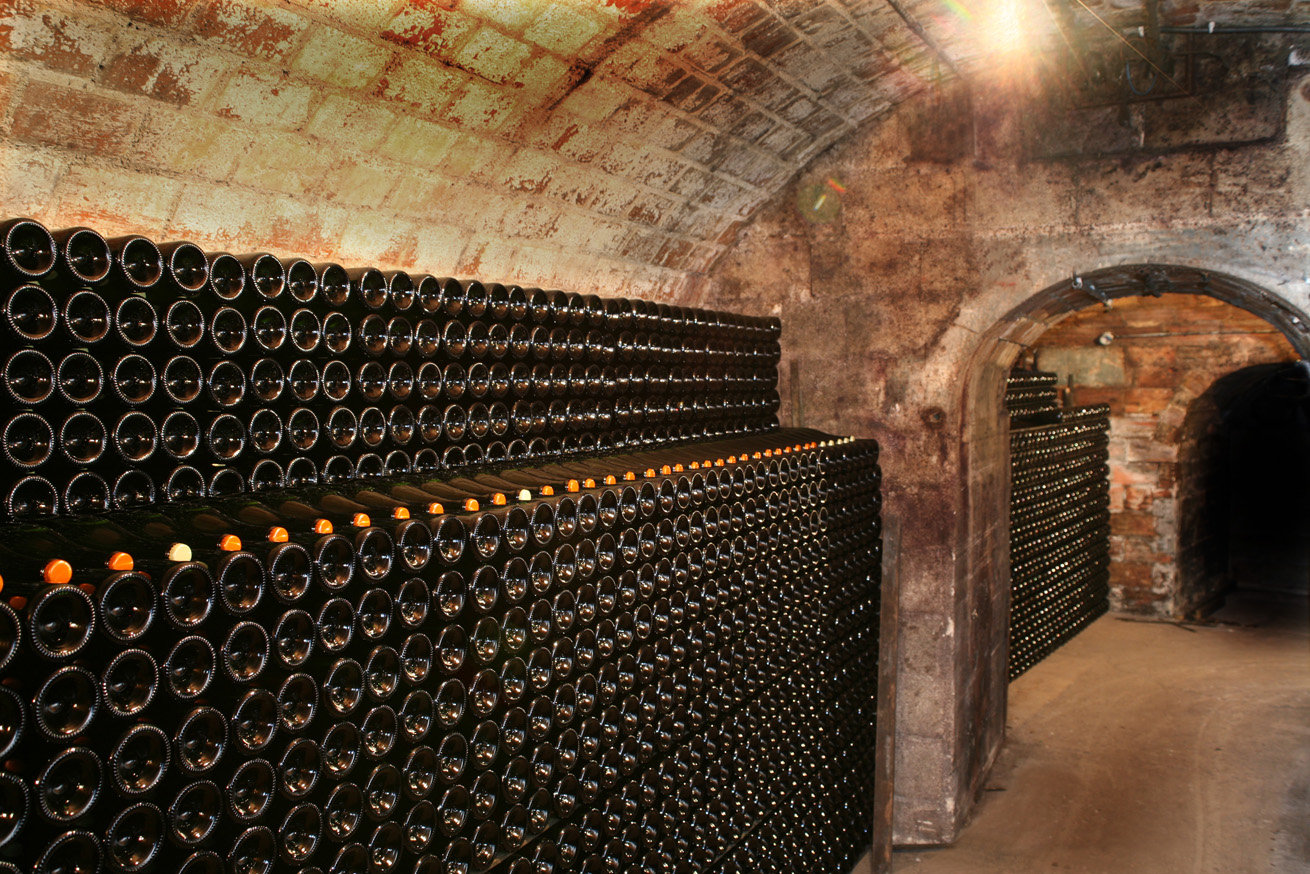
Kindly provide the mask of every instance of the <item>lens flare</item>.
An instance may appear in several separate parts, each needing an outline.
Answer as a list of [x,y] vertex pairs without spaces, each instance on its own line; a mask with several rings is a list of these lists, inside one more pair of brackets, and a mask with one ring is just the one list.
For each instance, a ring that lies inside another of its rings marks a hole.
[[1006,56],[1013,56],[1023,53],[1027,44],[1027,37],[1020,0],[997,0],[986,16],[984,24],[984,32],[987,46],[994,52]]
[[957,0],[944,0],[944,4],[948,10],[952,12],[964,21],[972,21],[972,15],[966,7]]

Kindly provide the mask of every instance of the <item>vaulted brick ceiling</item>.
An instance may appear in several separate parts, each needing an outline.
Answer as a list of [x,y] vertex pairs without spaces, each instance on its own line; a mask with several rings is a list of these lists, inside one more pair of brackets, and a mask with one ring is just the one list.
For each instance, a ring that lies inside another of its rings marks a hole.
[[[1001,0],[686,0],[287,0],[259,3],[228,0],[5,0],[0,5],[0,105],[5,113],[0,159],[4,204],[52,222],[189,237],[213,247],[252,248],[591,290],[676,296],[724,252],[741,226],[827,147],[938,80],[988,63]],[[1140,5],[1122,0],[1015,0],[1032,40],[1054,40],[1057,5],[1093,29],[1096,14],[1121,26],[1142,20]],[[1305,0],[1165,4],[1162,13],[1172,23],[1306,20]]]

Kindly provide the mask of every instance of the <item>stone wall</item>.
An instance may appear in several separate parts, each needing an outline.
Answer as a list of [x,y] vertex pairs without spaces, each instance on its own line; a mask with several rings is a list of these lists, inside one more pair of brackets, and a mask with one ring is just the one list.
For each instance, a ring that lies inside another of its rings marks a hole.
[[[1310,285],[1304,266],[1310,242],[1310,84],[1284,63],[1263,99],[1278,101],[1277,132],[1269,137],[1261,126],[1246,146],[1223,145],[1202,105],[1174,133],[1175,147],[1130,150],[1117,156],[1077,155],[1056,160],[1030,160],[1024,144],[1032,127],[1061,125],[1065,117],[1034,97],[1034,85],[1003,77],[971,82],[968,91],[935,93],[902,106],[884,123],[826,153],[748,229],[706,283],[701,298],[712,305],[780,315],[784,323],[783,420],[882,441],[886,512],[903,523],[896,839],[909,845],[950,842],[966,820],[1004,733],[1004,663],[1008,586],[1004,509],[1008,491],[1000,394],[1005,368],[1061,315],[1096,302],[1069,282],[1075,273],[1133,263],[1181,265],[1225,273],[1268,294],[1291,331],[1304,328]],[[1160,120],[1146,103],[1121,123],[1143,125]],[[1037,310],[1025,310],[1042,290],[1056,287]],[[1223,137],[1242,141],[1244,132],[1224,126]]]
[[[1256,364],[1294,361],[1297,357],[1287,340],[1265,320],[1211,297],[1177,294],[1158,299],[1150,297],[1120,300],[1108,311],[1098,305],[1069,316],[1037,340],[1031,353],[1038,368],[1059,374],[1070,405],[1109,404],[1111,412],[1111,607],[1178,619],[1208,605],[1226,584],[1226,575],[1200,560],[1218,526],[1202,524],[1200,496],[1210,490],[1212,472],[1225,461],[1217,434],[1221,410],[1209,390],[1220,378]],[[1107,334],[1105,346],[1096,341]]]

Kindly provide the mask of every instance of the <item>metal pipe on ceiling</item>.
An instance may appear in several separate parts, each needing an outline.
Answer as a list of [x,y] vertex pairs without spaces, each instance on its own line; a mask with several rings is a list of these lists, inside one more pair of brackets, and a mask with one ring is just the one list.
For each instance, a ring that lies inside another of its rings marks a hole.
[[1285,33],[1310,33],[1310,25],[1256,25],[1251,26],[1217,26],[1213,28],[1206,26],[1160,26],[1160,32],[1170,34],[1210,34],[1221,35],[1244,34]]
[[955,62],[915,18],[896,0],[885,0],[888,4],[902,19],[906,25],[940,60],[952,73],[963,78],[962,73]]

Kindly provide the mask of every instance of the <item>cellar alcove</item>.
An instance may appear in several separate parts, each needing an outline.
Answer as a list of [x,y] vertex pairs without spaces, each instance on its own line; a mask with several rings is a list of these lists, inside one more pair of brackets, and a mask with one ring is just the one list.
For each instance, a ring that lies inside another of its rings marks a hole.
[[1222,575],[1226,592],[1240,592],[1287,598],[1303,598],[1310,593],[1310,507],[1306,507],[1310,486],[1310,403],[1307,366],[1304,361],[1289,365],[1246,368],[1217,383],[1212,390],[1219,405],[1218,443],[1210,464],[1209,487],[1199,509],[1199,520],[1213,545],[1206,556],[1205,570]]
[[1218,542],[1199,507],[1219,500],[1224,485],[1211,476],[1222,450],[1219,423],[1224,409],[1246,378],[1237,375],[1254,367],[1282,367],[1296,360],[1297,353],[1279,331],[1254,314],[1211,296],[1181,292],[1158,298],[1149,295],[1117,300],[1111,308],[1095,305],[1069,315],[1035,341],[1025,356],[1040,370],[1056,373],[1068,405],[1108,404],[1112,418],[1109,492],[1112,516],[1111,596],[1116,610],[1165,618],[1192,617],[1212,611],[1225,588],[1224,574],[1206,568],[1205,552]]
[[1254,283],[1217,271],[1157,263],[1110,267],[1070,277],[1035,294],[997,321],[976,344],[966,369],[961,402],[961,487],[963,512],[956,529],[958,552],[955,584],[964,614],[971,617],[962,646],[974,656],[962,680],[978,692],[966,721],[970,730],[961,737],[959,772],[966,778],[961,794],[977,798],[989,767],[1000,749],[1006,723],[1007,655],[1010,600],[1008,511],[1010,498],[1009,422],[1003,399],[1007,376],[1023,351],[1069,314],[1124,298],[1163,297],[1166,304],[1172,294],[1197,294],[1223,301],[1260,317],[1284,336],[1298,357],[1310,351],[1306,315]]
[[[901,849],[895,871],[1012,871],[1015,855],[1043,867],[1083,866],[1084,871],[1169,871],[1193,857],[1214,863],[1234,837],[1266,827],[1254,812],[1303,822],[1294,796],[1282,797],[1286,785],[1303,785],[1304,758],[1297,753],[1301,709],[1286,696],[1303,675],[1307,609],[1302,541],[1307,525],[1300,497],[1305,494],[1305,367],[1297,313],[1289,313],[1280,331],[1258,302],[1233,295],[1196,302],[1197,286],[1182,284],[1157,298],[1140,285],[1132,298],[1113,297],[1114,313],[1138,313],[1154,333],[1185,326],[1195,307],[1246,310],[1233,317],[1273,361],[1250,366],[1251,348],[1213,324],[1192,326],[1230,349],[1213,356],[1212,368],[1223,376],[1179,368],[1178,382],[1191,380],[1195,394],[1173,424],[1177,564],[1176,596],[1168,614],[1144,607],[1100,619],[1048,662],[1035,666],[1002,694],[1006,739],[991,767],[974,818],[951,850],[939,853]],[[1067,346],[1079,320],[1087,337],[1104,305],[1069,297],[1067,311],[1045,311],[1039,324],[1018,325],[1024,348],[1002,349],[1018,368],[1055,368],[1041,345],[1059,332]],[[1106,398],[1124,424],[1122,379],[1111,389],[1070,389],[1067,372],[1061,380],[1068,407]],[[1297,870],[1300,839],[1285,836],[1280,822],[1270,856]],[[1204,812],[1193,827],[1186,816],[1140,816],[1140,810],[1182,807],[1192,802]],[[1253,788],[1252,798],[1225,809],[1217,800],[1240,781]],[[1208,758],[1199,778],[1182,775],[1191,743]],[[1260,852],[1231,852],[1232,870],[1256,870]],[[1111,347],[1129,342],[1126,332],[1107,339]],[[1001,567],[992,565],[1007,594],[1009,580]],[[1010,443],[981,447],[1005,453]],[[1053,303],[1031,300],[1035,310]]]
[[1265,364],[1245,367],[1219,379],[1189,406],[1183,427],[1186,438],[1180,457],[1182,478],[1197,487],[1185,494],[1180,507],[1180,516],[1191,548],[1180,551],[1180,568],[1186,586],[1214,590],[1215,595],[1190,614],[1196,618],[1220,605],[1232,586],[1229,561],[1231,543],[1232,477],[1233,458],[1228,421],[1234,405],[1249,392],[1258,390],[1263,381],[1282,369],[1283,365]]

